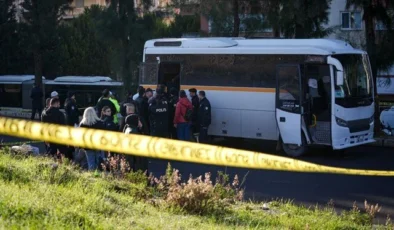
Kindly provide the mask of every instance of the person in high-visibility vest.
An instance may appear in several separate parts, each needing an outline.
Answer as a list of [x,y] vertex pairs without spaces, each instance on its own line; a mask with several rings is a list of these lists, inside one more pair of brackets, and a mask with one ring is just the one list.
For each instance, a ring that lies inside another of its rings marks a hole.
[[120,111],[120,106],[115,96],[112,92],[110,92],[110,96],[109,99],[114,105],[116,109],[116,114],[113,114],[114,118],[114,120],[113,120],[115,124],[118,124],[119,122],[119,116],[118,118]]

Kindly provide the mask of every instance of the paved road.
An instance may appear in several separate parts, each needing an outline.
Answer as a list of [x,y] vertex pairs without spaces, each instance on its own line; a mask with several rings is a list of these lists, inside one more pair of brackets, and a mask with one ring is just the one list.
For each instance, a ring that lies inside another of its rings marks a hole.
[[[182,178],[187,178],[189,174],[197,175],[201,175],[208,171],[211,172],[224,171],[231,175],[237,174],[242,178],[247,174],[245,185],[247,198],[254,200],[268,200],[278,198],[288,199],[293,200],[297,203],[302,203],[308,205],[314,205],[318,203],[324,205],[332,199],[339,210],[351,208],[355,200],[362,208],[364,199],[371,203],[378,203],[383,206],[378,219],[379,223],[384,223],[385,219],[388,214],[394,217],[394,178],[386,177],[374,177],[305,173],[284,172],[261,170],[252,170],[202,165],[179,162],[172,162],[173,167],[179,169],[184,176]],[[363,146],[352,149],[341,155],[333,153],[324,149],[313,149],[310,154],[306,155],[303,160],[320,164],[332,166],[354,168],[384,170],[394,170],[394,148],[385,148],[370,146]],[[247,141],[218,141],[217,144],[232,147],[275,154],[275,143],[269,142]],[[150,163],[150,169],[156,175],[163,174],[167,165],[167,161],[153,159]],[[0,136],[0,141],[6,142],[22,140],[11,137]],[[37,146],[43,148],[42,144]]]

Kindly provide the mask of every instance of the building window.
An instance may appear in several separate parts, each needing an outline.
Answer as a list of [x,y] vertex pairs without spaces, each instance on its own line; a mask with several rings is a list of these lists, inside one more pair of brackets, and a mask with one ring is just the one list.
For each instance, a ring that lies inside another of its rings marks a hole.
[[75,7],[78,8],[83,8],[84,6],[84,0],[76,0],[75,3]]
[[345,30],[361,30],[362,28],[362,16],[361,12],[341,12],[341,28]]

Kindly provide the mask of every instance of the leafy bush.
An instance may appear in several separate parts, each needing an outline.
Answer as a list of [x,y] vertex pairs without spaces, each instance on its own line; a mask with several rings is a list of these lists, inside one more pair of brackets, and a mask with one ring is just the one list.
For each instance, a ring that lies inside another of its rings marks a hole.
[[119,155],[117,154],[113,155],[109,154],[107,159],[105,159],[104,163],[101,164],[102,168],[104,172],[104,175],[108,175],[114,178],[121,179],[127,178],[126,177],[130,171],[130,166],[123,155]]
[[150,176],[151,185],[155,186],[162,196],[166,203],[171,207],[177,207],[190,213],[198,214],[218,212],[222,212],[226,211],[229,204],[242,200],[244,191],[238,187],[239,183],[238,176],[235,176],[232,184],[229,183],[229,176],[222,173],[219,173],[216,183],[212,182],[210,173],[205,173],[205,176],[200,176],[194,179],[191,174],[186,182],[182,182],[179,170],[174,169],[173,170],[169,164],[165,175],[158,179]]

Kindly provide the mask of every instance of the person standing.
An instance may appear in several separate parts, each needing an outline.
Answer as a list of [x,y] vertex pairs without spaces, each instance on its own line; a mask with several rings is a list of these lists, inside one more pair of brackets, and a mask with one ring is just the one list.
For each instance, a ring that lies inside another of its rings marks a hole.
[[111,114],[113,115],[117,113],[117,112],[116,108],[113,102],[109,100],[110,96],[110,91],[107,89],[105,89],[102,94],[102,97],[98,102],[96,106],[97,113],[97,117],[101,115],[101,112],[104,106],[108,106],[111,110]]
[[[66,98],[64,106],[66,114],[66,122],[68,126],[74,127],[78,127],[79,123],[79,118],[80,114],[76,101],[74,92],[69,91],[67,94],[67,98]],[[66,157],[72,160],[74,155],[73,152],[75,151],[75,147],[69,145],[66,149],[65,153]]]
[[[148,170],[148,166],[149,162],[148,163],[148,159],[149,158],[132,155],[126,155],[126,159],[129,163],[130,167],[133,171],[134,172],[140,171],[144,172]],[[122,131],[126,134],[141,134],[139,127],[139,116],[136,114],[129,114],[125,119],[125,124],[124,131]]]
[[145,92],[145,96],[147,103],[153,96],[153,90],[151,88],[147,88]]
[[169,120],[170,118],[169,124],[170,134],[172,139],[177,139],[177,129],[175,126],[174,120],[176,112],[176,107],[179,100],[178,96],[178,92],[175,88],[171,88],[170,90],[169,107]]
[[198,137],[199,130],[198,117],[199,103],[199,98],[197,95],[197,90],[194,88],[190,88],[189,91],[190,96],[193,108],[193,111],[191,123],[192,123],[191,127],[191,131],[194,137]]
[[[51,99],[55,98],[59,98],[58,93],[55,91],[53,91],[50,96],[50,97],[46,99],[45,106],[45,107],[42,111],[41,116],[40,114],[40,119],[42,119],[42,115],[44,114],[46,110],[50,108],[50,105]],[[46,152],[50,151],[49,150],[49,144],[48,142],[44,142],[45,144]]]
[[[60,125],[66,125],[66,119],[64,114],[59,110],[60,106],[60,100],[57,98],[52,98],[50,102],[50,107],[42,113],[41,120],[42,122]],[[65,153],[65,149],[64,146],[54,143],[48,143],[47,153],[54,157],[59,157],[58,153]]]
[[124,101],[122,102],[121,103],[120,108],[120,112],[121,116],[119,119],[118,125],[120,133],[121,132],[123,132],[123,129],[125,125],[125,119],[128,115],[129,114],[128,110],[129,110],[128,106],[133,105],[133,110],[134,110],[133,114],[135,111],[135,102],[133,98],[133,94],[132,91],[128,91],[128,92]]
[[206,97],[205,91],[199,91],[198,95],[199,99],[198,119],[199,129],[199,142],[202,143],[208,143],[208,129],[211,123],[211,106],[209,101]]
[[148,106],[149,106],[146,99],[145,98],[145,88],[141,87],[139,89],[138,96],[135,100],[136,111],[143,126],[142,134],[147,135],[149,135],[150,132],[149,131],[148,122],[149,124],[148,115]]
[[[95,129],[105,130],[104,124],[103,123],[97,115],[95,109],[92,107],[88,107],[90,108],[85,109],[82,120],[81,121],[79,127]],[[96,150],[85,148],[88,165],[88,169],[90,170],[94,170],[98,169],[102,161],[103,163],[105,158],[103,151]]]
[[132,92],[131,95],[133,101],[134,101],[139,97],[139,93],[142,88],[145,88],[143,86],[139,86],[137,89],[137,94],[133,95],[132,96]]
[[[135,105],[131,103],[129,104],[125,104],[126,112],[125,116],[120,120],[119,130],[120,132],[124,132],[126,130],[124,130],[126,126],[126,121],[125,121],[127,116],[135,114],[138,115],[136,112]],[[143,126],[140,120],[139,121],[138,128],[141,129],[143,128]]]
[[110,95],[109,99],[113,104],[115,107],[116,112],[111,114],[113,115],[113,121],[116,125],[117,124],[119,123],[118,119],[118,115],[120,112],[120,106],[117,99],[116,98],[116,97],[110,90],[109,95]]
[[35,85],[32,89],[30,95],[31,100],[32,98],[32,109],[31,120],[34,120],[36,116],[36,112],[40,116],[42,112],[43,104],[43,99],[44,95],[42,89],[40,85]]
[[50,96],[50,97],[46,99],[46,106],[44,110],[45,110],[50,107],[50,100],[53,98],[59,98],[59,96],[57,92],[55,91],[53,91]]
[[79,115],[80,115],[75,98],[75,93],[70,91],[71,92],[68,92],[67,98],[65,101],[65,105],[64,107],[66,112],[67,118],[67,125],[75,127],[77,127],[79,123]]
[[191,103],[188,99],[185,91],[181,90],[179,95],[180,97],[179,101],[176,105],[176,108],[175,115],[173,123],[177,130],[177,135],[179,140],[190,141],[190,121],[192,113],[192,108],[193,108]]
[[149,118],[150,120],[149,107],[149,101],[153,96],[153,91],[151,88],[147,88],[145,91],[144,97],[143,98],[144,102],[142,108],[144,112],[143,113],[143,119],[145,122],[146,127],[143,129],[145,130],[144,135],[150,135],[150,123]]
[[[130,134],[132,133],[136,134],[140,134],[143,127],[138,115],[136,112],[135,105],[130,103],[125,105],[126,111],[126,115],[121,119],[120,124],[120,128],[119,130],[124,133]],[[135,157],[131,155],[125,154],[125,158],[131,168],[135,169],[134,167]],[[114,154],[118,154],[120,153],[116,153]]]
[[135,102],[136,110],[136,111],[140,116],[144,117],[145,113],[144,109],[146,101],[144,99],[145,92],[145,88],[141,87],[139,87],[138,96],[134,101]]
[[106,130],[111,131],[118,131],[118,126],[114,123],[112,113],[111,115],[111,110],[108,106],[104,106],[102,110],[100,119],[103,121],[104,125]]
[[156,95],[154,99],[151,99],[151,103],[149,104],[150,120],[150,132],[152,136],[167,138],[169,136],[168,115],[168,102],[163,97],[163,93],[162,91],[159,87],[156,91]]

